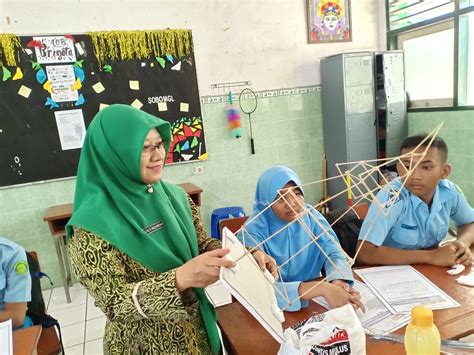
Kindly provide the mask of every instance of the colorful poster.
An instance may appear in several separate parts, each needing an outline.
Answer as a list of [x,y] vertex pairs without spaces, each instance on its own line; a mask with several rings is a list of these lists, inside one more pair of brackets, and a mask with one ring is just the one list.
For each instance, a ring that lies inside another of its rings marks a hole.
[[33,37],[36,56],[37,62],[43,64],[61,63],[76,62],[76,57],[75,50],[73,41],[71,38],[67,38],[63,36],[49,36],[47,37]]
[[351,41],[352,39],[350,16],[350,0],[308,0],[308,42],[312,44],[317,43],[344,42]]
[[75,101],[78,99],[78,90],[72,89],[76,81],[73,65],[52,65],[46,67],[47,76],[50,83],[51,95],[52,100],[56,102],[60,102]]

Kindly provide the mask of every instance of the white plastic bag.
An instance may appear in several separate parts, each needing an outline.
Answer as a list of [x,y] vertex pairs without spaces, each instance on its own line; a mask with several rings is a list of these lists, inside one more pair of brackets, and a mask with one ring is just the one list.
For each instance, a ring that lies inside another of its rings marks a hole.
[[278,355],[284,355],[309,354],[328,355],[365,354],[365,336],[363,328],[352,306],[348,304],[346,305],[314,316],[298,323],[285,330],[284,335],[285,341],[281,346]]

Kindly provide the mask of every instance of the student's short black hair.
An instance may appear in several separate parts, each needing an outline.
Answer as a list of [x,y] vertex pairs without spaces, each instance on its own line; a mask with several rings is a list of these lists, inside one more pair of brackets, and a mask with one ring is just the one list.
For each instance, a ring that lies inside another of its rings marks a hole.
[[[416,148],[419,144],[423,142],[422,147],[427,147],[432,139],[426,139],[429,135],[424,133],[407,137],[403,142],[400,148],[400,152],[405,149],[410,148]],[[448,148],[444,140],[441,137],[437,136],[432,140],[431,146],[433,148],[437,148],[442,154],[443,158],[443,162],[447,162],[448,152]],[[422,141],[425,140],[425,142]]]

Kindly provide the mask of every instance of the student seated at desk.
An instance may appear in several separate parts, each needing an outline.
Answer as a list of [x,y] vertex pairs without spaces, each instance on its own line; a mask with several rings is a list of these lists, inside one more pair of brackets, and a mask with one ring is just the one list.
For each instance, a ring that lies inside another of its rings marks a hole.
[[[339,273],[314,242],[306,248],[307,244],[312,242],[312,237],[305,228],[297,221],[285,228],[286,225],[297,219],[302,211],[302,205],[306,206],[337,243],[337,237],[324,217],[309,204],[304,204],[304,193],[301,181],[294,171],[284,166],[276,166],[267,170],[260,176],[256,190],[253,213],[247,220],[245,234],[239,233],[238,237],[248,247],[254,247],[281,229],[283,230],[258,248],[275,259],[277,265],[281,265],[294,255],[295,257],[281,268],[282,282],[276,282],[278,289],[292,301],[302,295],[302,297],[287,307],[287,300],[278,292],[276,293],[280,309],[291,311],[296,311],[307,306],[310,299],[322,295],[332,307],[338,307],[351,302],[356,307],[362,306],[359,293],[350,287],[353,282],[352,273],[349,265],[341,252],[326,234],[316,241],[343,274]],[[300,219],[317,238],[322,232],[322,228],[306,213]],[[317,287],[313,288],[317,281],[310,281],[319,277],[323,266],[328,276],[328,280]],[[283,199],[277,192],[282,189],[282,194],[288,189],[292,189],[295,197],[291,194],[287,194]],[[265,209],[275,201],[271,208]],[[261,215],[252,220],[257,214]]]
[[30,318],[26,316],[27,304],[31,299],[31,277],[29,271],[27,259],[25,250],[17,244],[5,238],[0,237],[0,323],[11,319],[13,328],[27,328],[33,324]]
[[[447,179],[451,171],[451,166],[447,163],[448,151],[446,144],[441,138],[436,137],[424,157],[414,156],[412,162],[409,156],[403,157],[397,167],[400,177],[405,177],[411,164],[419,164],[409,176],[397,199],[390,203],[386,202],[394,196],[389,187],[399,190],[403,182],[398,179],[390,183],[377,194],[377,198],[385,208],[391,208],[387,216],[380,213],[376,205],[372,203],[362,226],[359,236],[359,243],[367,235],[366,242],[362,244],[358,258],[360,262],[367,264],[430,264],[442,266],[452,266],[456,264],[468,265],[473,261],[470,248],[474,241],[474,210],[469,205],[459,187]],[[418,135],[406,138],[401,147],[401,156],[410,152],[422,153],[430,143],[426,139],[426,144],[414,150],[426,137],[426,135]],[[458,239],[441,247],[437,246],[447,236],[450,218],[456,223]]]

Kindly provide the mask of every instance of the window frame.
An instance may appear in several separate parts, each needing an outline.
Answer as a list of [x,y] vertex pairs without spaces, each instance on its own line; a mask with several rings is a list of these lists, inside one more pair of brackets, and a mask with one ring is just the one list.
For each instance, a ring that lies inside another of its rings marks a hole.
[[[411,37],[416,37],[425,34],[432,33],[446,29],[446,23],[452,23],[454,27],[454,43],[453,87],[453,94],[452,105],[440,107],[434,105],[446,102],[443,99],[421,100],[415,103],[420,106],[409,107],[407,111],[412,112],[441,111],[451,111],[474,110],[474,105],[466,105],[460,106],[458,103],[459,89],[458,85],[459,65],[459,20],[461,16],[469,13],[474,12],[474,5],[470,5],[460,10],[460,0],[454,0],[455,9],[452,13],[446,14],[408,26],[394,30],[389,30],[390,23],[389,0],[385,0],[386,18],[387,48],[390,50],[400,50],[399,37],[410,38],[408,33],[411,32]],[[424,106],[427,102],[429,106]]]

